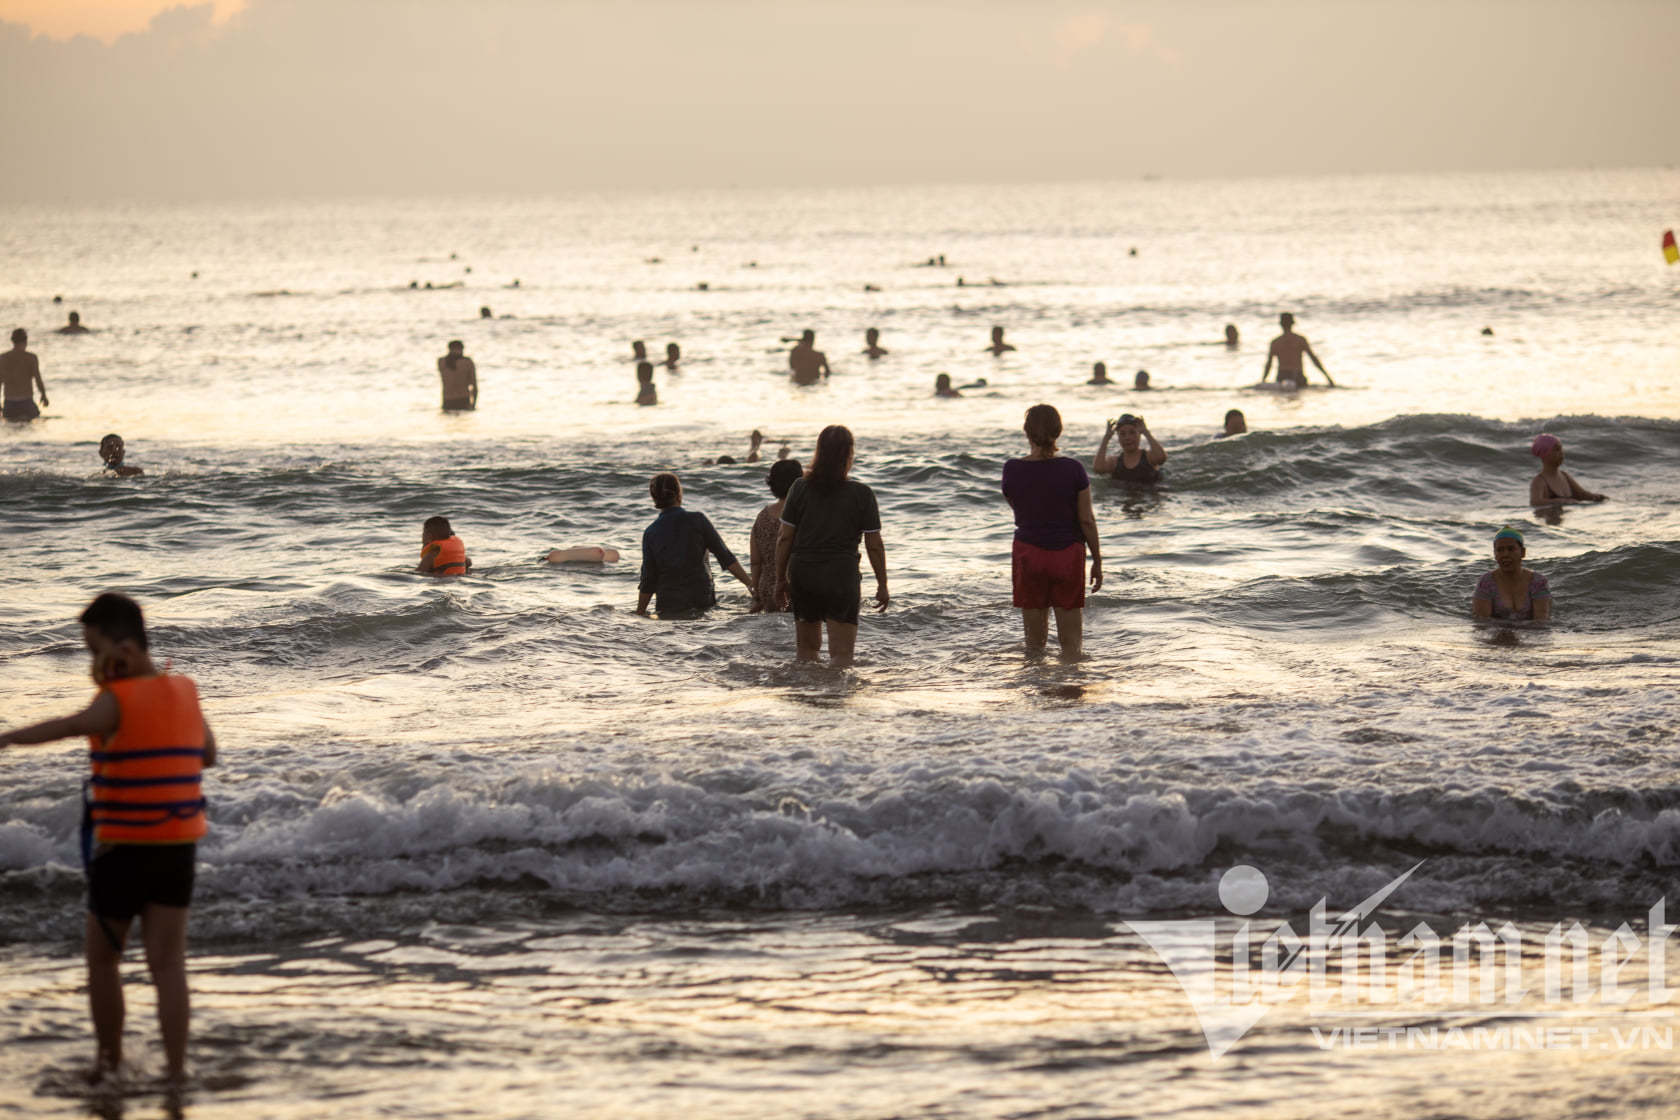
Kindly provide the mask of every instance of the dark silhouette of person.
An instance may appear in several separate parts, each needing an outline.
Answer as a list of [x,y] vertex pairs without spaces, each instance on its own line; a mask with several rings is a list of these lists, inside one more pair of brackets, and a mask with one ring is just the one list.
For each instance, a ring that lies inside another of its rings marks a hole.
[[64,335],[73,335],[89,333],[89,329],[82,325],[77,311],[73,310],[69,312],[67,324],[58,329],[57,333]]
[[448,342],[446,355],[436,360],[442,386],[442,408],[446,411],[467,411],[475,409],[478,395],[478,387],[475,362],[464,354],[464,345],[459,339]]
[[880,333],[876,327],[867,328],[865,337],[866,347],[863,351],[864,355],[873,360],[885,355],[889,352],[878,345]]
[[814,347],[814,331],[807,328],[789,353],[789,365],[792,379],[799,385],[808,386],[828,377],[831,372],[825,354]]
[[650,362],[644,360],[637,363],[636,372],[638,383],[638,394],[634,403],[644,406],[658,404],[656,389],[653,382],[654,368]]
[[1235,324],[1227,324],[1224,329],[1224,342],[1227,348],[1236,348],[1239,344],[1239,334],[1238,329]]
[[1286,312],[1280,315],[1279,321],[1283,333],[1272,341],[1261,380],[1264,384],[1270,373],[1272,363],[1275,358],[1278,364],[1278,382],[1281,387],[1298,389],[1306,385],[1302,356],[1309,358],[1332,388],[1334,383],[1304,337],[1293,332],[1294,316]]
[[480,309],[480,315],[481,319],[492,319],[493,317],[491,309],[487,306],[482,306]]
[[1134,390],[1141,391],[1146,391],[1150,389],[1150,374],[1145,370],[1138,370],[1134,379]]
[[1105,363],[1099,361],[1094,363],[1092,376],[1086,384],[1090,385],[1110,385],[1115,383],[1108,376]]
[[669,370],[675,370],[681,358],[680,346],[675,342],[669,342],[666,348],[666,357],[664,363],[665,368]]
[[6,421],[29,421],[38,417],[40,412],[34,401],[34,389],[39,388],[41,405],[46,406],[49,401],[39,369],[38,357],[27,350],[27,331],[20,327],[11,333],[12,350],[0,354],[0,406]]
[[1015,351],[1016,347],[1004,341],[1004,326],[993,326],[991,330],[991,343],[987,348],[994,356],[998,356],[1006,352]]
[[1241,410],[1233,408],[1227,411],[1224,418],[1224,427],[1221,436],[1230,436],[1247,432],[1246,421],[1244,414]]
[[640,340],[632,342],[633,355],[632,360],[638,362],[642,362],[647,360],[647,352],[645,342]]

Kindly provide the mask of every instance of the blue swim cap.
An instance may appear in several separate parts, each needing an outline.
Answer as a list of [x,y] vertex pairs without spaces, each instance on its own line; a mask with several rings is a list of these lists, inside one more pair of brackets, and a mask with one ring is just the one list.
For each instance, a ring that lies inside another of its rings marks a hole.
[[1516,541],[1522,547],[1526,548],[1526,544],[1525,539],[1522,533],[1509,525],[1505,525],[1500,531],[1496,533],[1493,539],[1495,543],[1502,539],[1507,539]]

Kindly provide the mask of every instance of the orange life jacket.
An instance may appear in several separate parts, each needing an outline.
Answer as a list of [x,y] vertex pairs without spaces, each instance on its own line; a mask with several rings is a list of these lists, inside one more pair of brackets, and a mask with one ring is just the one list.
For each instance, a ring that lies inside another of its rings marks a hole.
[[169,844],[194,842],[208,831],[201,782],[205,741],[205,726],[193,680],[183,675],[158,675],[109,681],[102,687],[116,698],[120,711],[119,728],[106,739],[90,736],[91,774],[87,808],[93,824],[95,842],[111,844]]
[[431,575],[465,575],[467,558],[464,544],[456,535],[429,543],[423,547],[422,560],[435,548],[436,554],[432,561]]

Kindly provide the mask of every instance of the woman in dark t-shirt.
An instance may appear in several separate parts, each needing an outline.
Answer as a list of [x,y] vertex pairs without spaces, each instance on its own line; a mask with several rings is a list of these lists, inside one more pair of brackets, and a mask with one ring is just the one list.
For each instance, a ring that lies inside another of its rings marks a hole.
[[804,661],[820,657],[824,628],[828,637],[830,664],[848,665],[853,659],[861,600],[858,547],[861,538],[877,582],[875,597],[878,612],[887,610],[889,598],[880,520],[874,492],[867,486],[848,477],[854,451],[853,435],[845,426],[829,425],[820,433],[809,471],[789,489],[783,508],[776,552],[777,600],[790,605],[796,621],[797,656]]
[[1046,403],[1027,409],[1024,426],[1031,450],[1025,458],[1005,462],[1001,488],[1013,508],[1016,526],[1012,555],[1013,604],[1021,609],[1028,652],[1041,651],[1047,643],[1050,612],[1053,608],[1063,657],[1078,658],[1082,648],[1082,610],[1085,599],[1085,553],[1090,548],[1092,592],[1102,585],[1100,542],[1093,511],[1088,476],[1079,460],[1057,455],[1056,441],[1063,429],[1058,411]]
[[682,491],[678,477],[670,473],[659,473],[651,479],[649,493],[660,514],[645,530],[642,545],[642,566],[638,589],[637,614],[646,614],[651,600],[662,618],[694,617],[717,603],[708,561],[708,552],[726,570],[751,590],[750,576],[724,544],[716,530],[702,513],[682,509]]

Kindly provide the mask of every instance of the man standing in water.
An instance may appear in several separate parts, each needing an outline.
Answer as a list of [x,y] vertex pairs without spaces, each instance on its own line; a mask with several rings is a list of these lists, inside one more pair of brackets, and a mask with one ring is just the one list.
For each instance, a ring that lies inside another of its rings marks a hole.
[[1304,337],[1293,332],[1294,319],[1291,313],[1282,313],[1279,320],[1283,333],[1272,341],[1261,380],[1262,385],[1267,381],[1273,360],[1278,361],[1278,382],[1281,387],[1289,389],[1299,389],[1306,385],[1302,354],[1309,358],[1331,387],[1335,385]]
[[438,369],[442,383],[442,408],[446,411],[475,410],[478,391],[475,363],[464,355],[464,344],[458,340],[448,342],[446,355],[438,359]]
[[3,416],[6,421],[29,421],[38,417],[40,412],[34,401],[34,387],[39,389],[41,406],[50,404],[40,373],[37,356],[27,350],[27,333],[21,326],[11,333],[12,349],[0,355],[0,389],[3,393]]
[[798,384],[804,386],[815,384],[818,380],[827,378],[831,373],[825,354],[814,349],[814,331],[807,328],[789,353],[789,365],[792,379]]

